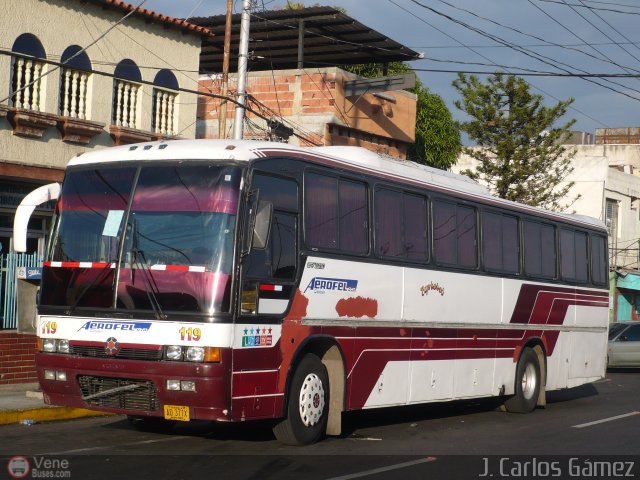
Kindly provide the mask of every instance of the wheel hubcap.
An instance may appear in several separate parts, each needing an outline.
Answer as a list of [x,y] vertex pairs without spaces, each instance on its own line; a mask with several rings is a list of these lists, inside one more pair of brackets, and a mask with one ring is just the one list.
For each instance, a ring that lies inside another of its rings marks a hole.
[[299,410],[302,423],[307,427],[313,426],[320,422],[325,404],[324,388],[321,379],[314,373],[310,373],[305,377],[300,391],[299,402]]
[[528,363],[525,369],[522,379],[522,390],[523,396],[527,399],[531,399],[535,392],[537,384],[537,379],[535,369],[533,364]]

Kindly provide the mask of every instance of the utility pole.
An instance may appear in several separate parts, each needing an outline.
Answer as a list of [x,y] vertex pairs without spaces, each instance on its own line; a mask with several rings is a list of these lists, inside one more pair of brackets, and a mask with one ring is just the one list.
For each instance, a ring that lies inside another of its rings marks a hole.
[[219,138],[224,139],[226,138],[226,120],[228,107],[228,103],[225,97],[228,95],[228,80],[230,57],[231,31],[232,25],[232,16],[233,0],[227,0],[227,7],[225,29],[223,65],[221,92],[222,99],[221,100],[219,114]]
[[248,54],[250,23],[250,10],[251,0],[243,0],[243,6],[241,18],[240,35],[238,62],[238,73],[237,102],[235,111],[234,128],[234,133],[233,138],[239,140],[243,138],[243,132],[246,96],[246,81]]

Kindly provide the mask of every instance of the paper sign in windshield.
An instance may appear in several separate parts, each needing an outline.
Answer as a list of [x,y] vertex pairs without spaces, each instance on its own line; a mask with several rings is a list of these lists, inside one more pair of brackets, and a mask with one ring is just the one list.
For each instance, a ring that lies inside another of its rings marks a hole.
[[118,230],[125,210],[110,210],[107,217],[103,230],[102,235],[105,236],[116,237],[118,234]]

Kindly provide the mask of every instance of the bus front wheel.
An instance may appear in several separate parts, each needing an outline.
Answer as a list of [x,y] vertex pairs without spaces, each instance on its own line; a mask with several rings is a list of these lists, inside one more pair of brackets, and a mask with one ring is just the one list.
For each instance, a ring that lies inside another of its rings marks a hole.
[[507,399],[504,405],[508,412],[517,413],[529,413],[535,409],[539,395],[541,386],[541,380],[540,367],[536,353],[530,348],[525,348],[522,353],[518,362],[516,370],[515,385],[515,393],[511,398]]
[[329,404],[329,384],[327,370],[317,355],[307,354],[302,358],[295,371],[291,383],[286,410],[287,417],[274,426],[273,431],[277,439],[283,443],[290,445],[306,445],[314,443],[324,435],[327,423]]

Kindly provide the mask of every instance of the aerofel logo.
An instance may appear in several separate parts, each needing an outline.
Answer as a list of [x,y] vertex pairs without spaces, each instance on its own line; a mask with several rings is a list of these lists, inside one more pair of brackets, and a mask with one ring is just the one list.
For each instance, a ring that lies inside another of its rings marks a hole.
[[79,328],[78,331],[100,332],[111,331],[145,332],[150,330],[152,323],[150,322],[123,322],[101,321],[88,321]]
[[314,277],[309,283],[304,292],[305,294],[309,289],[315,293],[324,293],[327,291],[343,291],[354,292],[357,290],[358,280],[348,279],[327,278],[321,277]]
[[26,477],[30,472],[31,468],[28,459],[22,456],[14,456],[8,461],[7,468],[9,475],[13,478],[21,479]]

